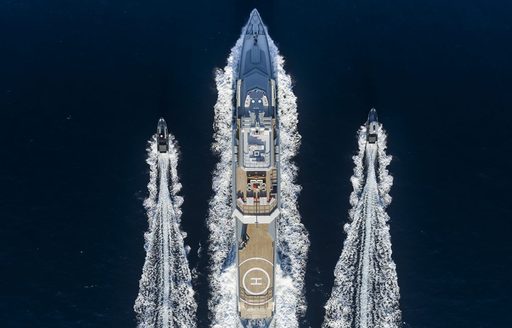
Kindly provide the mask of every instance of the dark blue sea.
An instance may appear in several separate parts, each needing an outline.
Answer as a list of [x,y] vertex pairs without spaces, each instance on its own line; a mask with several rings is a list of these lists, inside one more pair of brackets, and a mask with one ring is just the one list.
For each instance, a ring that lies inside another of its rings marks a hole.
[[199,327],[208,327],[207,230],[205,223],[212,190],[212,172],[218,160],[210,149],[213,138],[213,106],[216,100],[215,69],[225,66],[227,57],[252,9],[257,6],[292,75],[298,101],[301,147],[296,162],[300,169],[298,181],[303,188],[298,205],[311,242],[306,280],[307,312],[300,326],[320,328],[334,279],[333,270],[341,252],[348,215],[354,154],[357,148],[356,131],[373,105],[388,132],[388,152],[394,156],[389,168],[395,179],[388,210],[405,327],[423,328],[512,327],[512,200],[512,134],[512,2],[496,0],[368,1],[241,0],[189,1],[92,0],[88,1],[5,0],[0,2],[0,301],[0,327],[12,328],[111,327],[135,327],[134,305],[145,256],[143,234],[148,228],[142,201],[147,195],[148,167],[145,162],[147,141],[154,132],[158,117],[163,116],[179,142],[181,154],[179,170],[184,196],[182,227],[189,234],[186,243],[191,246],[190,265],[200,273],[194,284],[197,294]]

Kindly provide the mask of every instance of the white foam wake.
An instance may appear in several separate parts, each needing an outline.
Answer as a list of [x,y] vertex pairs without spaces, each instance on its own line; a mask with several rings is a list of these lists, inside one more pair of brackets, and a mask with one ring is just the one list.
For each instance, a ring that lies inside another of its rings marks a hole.
[[169,141],[169,153],[158,153],[156,138],[152,138],[149,142],[147,163],[150,167],[150,181],[148,185],[149,196],[144,203],[148,216],[149,228],[145,235],[145,243],[146,257],[141,278],[139,284],[139,293],[134,306],[138,322],[138,327],[145,328],[196,328],[195,318],[197,305],[194,299],[194,293],[191,283],[191,276],[184,244],[185,233],[180,230],[181,206],[183,198],[177,194],[181,188],[177,173],[178,155],[177,147],[174,137],[170,134]]
[[235,238],[235,222],[232,216],[231,202],[232,198],[231,190],[232,170],[232,147],[233,139],[232,120],[234,108],[234,92],[233,88],[237,73],[237,68],[242,46],[245,30],[243,30],[242,35],[232,49],[225,68],[216,71],[216,83],[218,94],[217,102],[214,107],[214,142],[212,148],[215,154],[219,156],[219,161],[213,173],[213,182],[212,187],[214,194],[210,201],[207,223],[210,233],[209,241],[210,273],[209,279],[210,283],[211,295],[209,302],[209,307],[211,314],[212,327],[218,328],[231,327],[240,327],[240,321],[238,317],[236,304],[237,298],[237,272],[234,263],[234,254],[233,242]]
[[[211,200],[207,223],[210,230],[210,276],[211,296],[209,305],[212,315],[212,327],[240,327],[240,322],[237,311],[237,296],[236,267],[234,261],[235,250],[232,245],[235,238],[235,223],[231,214],[232,147],[233,132],[231,124],[234,107],[234,88],[245,30],[232,49],[225,69],[217,71],[216,80],[218,98],[214,108],[214,138],[213,151],[221,158],[213,174],[213,185],[214,195]],[[305,312],[305,304],[303,292],[305,267],[309,242],[297,208],[297,199],[301,189],[296,183],[297,167],[292,161],[298,150],[300,143],[300,136],[297,130],[298,115],[295,95],[293,95],[291,77],[284,71],[284,61],[273,41],[269,39],[271,55],[274,59],[274,69],[277,75],[280,149],[280,168],[281,216],[278,222],[278,249],[281,267],[276,269],[276,313],[274,327],[298,327],[298,317]],[[252,326],[258,326],[257,322]]]
[[387,169],[392,157],[386,154],[386,133],[379,123],[378,130],[378,140],[376,144],[366,144],[366,127],[362,126],[358,133],[359,150],[357,155],[353,157],[355,168],[351,180],[353,187],[353,191],[350,197],[352,208],[349,213],[350,222],[344,226],[347,234],[341,256],[334,271],[335,281],[331,296],[326,305],[326,312],[323,327],[349,328],[353,327],[364,328],[381,327],[385,328],[400,327],[401,323],[401,313],[399,307],[399,289],[397,280],[396,267],[392,259],[391,242],[388,222],[389,218],[384,209],[392,202],[389,193],[393,180]]

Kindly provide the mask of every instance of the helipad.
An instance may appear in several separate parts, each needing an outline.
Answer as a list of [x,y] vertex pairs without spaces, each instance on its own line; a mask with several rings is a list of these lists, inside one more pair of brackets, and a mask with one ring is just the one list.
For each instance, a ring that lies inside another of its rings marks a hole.
[[274,253],[274,243],[269,233],[267,224],[249,224],[247,230],[248,240],[244,248],[239,251],[239,261],[240,311],[242,316],[248,318],[257,318],[272,316],[273,304],[274,268],[273,269]]

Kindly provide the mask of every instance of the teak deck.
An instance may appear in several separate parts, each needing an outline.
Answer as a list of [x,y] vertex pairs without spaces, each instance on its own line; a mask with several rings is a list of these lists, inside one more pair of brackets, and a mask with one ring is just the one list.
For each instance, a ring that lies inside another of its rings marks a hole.
[[248,239],[244,248],[239,251],[239,277],[240,313],[242,317],[255,319],[268,317],[272,316],[273,304],[274,270],[273,266],[274,260],[274,243],[268,231],[269,224],[249,224],[247,228],[247,233]]

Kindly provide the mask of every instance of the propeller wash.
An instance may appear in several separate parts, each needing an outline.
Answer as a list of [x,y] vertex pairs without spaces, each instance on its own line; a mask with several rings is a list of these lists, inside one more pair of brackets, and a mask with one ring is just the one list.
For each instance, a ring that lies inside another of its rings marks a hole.
[[372,109],[367,124],[361,127],[358,133],[359,152],[353,159],[355,164],[354,173],[351,179],[353,191],[350,197],[352,208],[349,213],[350,222],[345,225],[347,235],[341,255],[334,272],[335,281],[331,296],[326,305],[324,328],[346,328],[401,327],[401,313],[399,307],[399,290],[395,265],[392,259],[390,234],[387,222],[389,218],[384,209],[392,202],[389,193],[393,180],[387,169],[392,157],[386,154],[386,134],[382,126],[377,120],[376,110]]
[[290,76],[284,71],[284,62],[261,20],[258,12],[254,10],[238,41],[232,49],[226,68],[217,71],[216,78],[218,97],[215,107],[213,151],[221,158],[212,176],[214,195],[211,200],[207,222],[210,232],[209,248],[211,297],[209,303],[213,327],[298,327],[298,318],[305,313],[305,302],[303,293],[305,266],[309,243],[305,229],[301,222],[296,203],[301,188],[295,183],[297,168],[292,161],[298,150],[301,141],[297,130],[298,114]]
[[168,134],[165,122],[162,118],[159,123],[158,136],[153,137],[149,142],[147,163],[150,167],[150,181],[148,185],[149,197],[143,202],[148,214],[149,229],[145,234],[145,244],[146,256],[142,274],[139,284],[139,293],[134,306],[138,322],[138,327],[145,328],[196,328],[195,316],[197,307],[191,282],[191,276],[184,244],[185,233],[180,230],[181,205],[184,199],[177,194],[181,188],[177,173],[178,155],[177,147],[174,137]]

